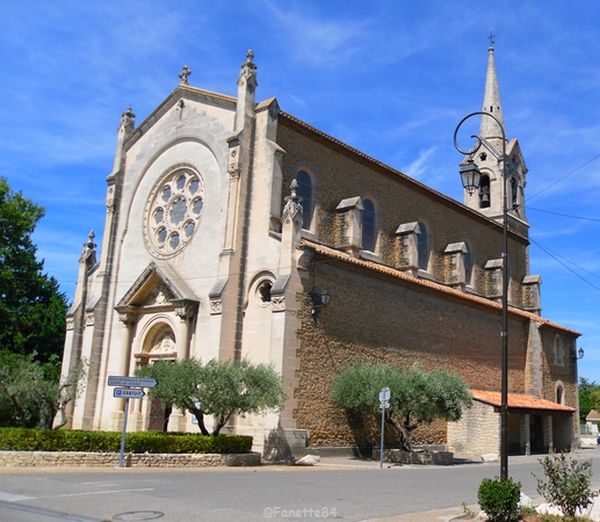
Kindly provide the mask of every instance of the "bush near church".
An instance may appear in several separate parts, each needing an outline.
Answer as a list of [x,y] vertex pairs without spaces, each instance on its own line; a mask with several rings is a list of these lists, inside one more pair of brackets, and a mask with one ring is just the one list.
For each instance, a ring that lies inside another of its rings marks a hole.
[[[71,451],[94,452],[118,452],[120,447],[121,432],[113,432],[73,430],[49,430],[18,428],[0,428],[0,450],[25,451]],[[252,436],[229,435],[207,436],[192,434],[149,432],[133,432],[127,434],[126,448],[128,452],[139,453],[247,453],[251,451],[252,443]]]

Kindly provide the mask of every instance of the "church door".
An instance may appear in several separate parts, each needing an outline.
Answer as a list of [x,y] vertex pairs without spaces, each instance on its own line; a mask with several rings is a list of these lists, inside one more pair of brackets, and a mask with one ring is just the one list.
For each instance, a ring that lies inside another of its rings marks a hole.
[[169,418],[172,410],[171,406],[165,406],[158,398],[151,401],[150,410],[148,431],[166,432]]

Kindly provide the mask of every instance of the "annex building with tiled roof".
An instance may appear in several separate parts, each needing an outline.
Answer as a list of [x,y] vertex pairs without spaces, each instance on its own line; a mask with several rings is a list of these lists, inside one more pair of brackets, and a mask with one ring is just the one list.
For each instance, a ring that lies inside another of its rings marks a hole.
[[[435,422],[415,431],[416,442],[446,445],[451,450],[464,453],[499,452],[503,262],[503,176],[497,159],[484,153],[473,158],[483,175],[480,189],[458,202],[336,139],[281,110],[275,97],[256,102],[257,68],[250,52],[239,73],[237,96],[228,96],[189,85],[189,68],[183,69],[178,87],[138,126],[131,108],[122,115],[113,167],[107,179],[105,226],[99,249],[91,236],[83,248],[75,298],[67,318],[64,373],[82,358],[88,364],[82,392],[68,412],[71,429],[120,430],[125,405],[106,384],[110,375],[133,375],[138,367],[161,361],[194,357],[203,361],[243,359],[272,365],[282,376],[287,398],[281,411],[234,418],[225,430],[253,436],[255,448],[269,452],[274,446],[357,446],[365,435],[331,399],[331,382],[341,370],[358,361],[446,370],[462,376],[470,386],[475,403],[457,423]],[[529,227],[524,206],[527,169],[519,143],[511,138],[505,147],[510,175],[505,181],[511,204],[508,216],[508,357],[508,428],[511,453],[526,453],[568,449],[578,442],[576,341],[579,333],[541,316],[541,277],[529,273]],[[146,398],[130,402],[129,430],[198,431],[190,414]],[[503,122],[493,48],[489,48],[483,107]],[[480,136],[493,141],[499,135],[494,123],[482,119]]]

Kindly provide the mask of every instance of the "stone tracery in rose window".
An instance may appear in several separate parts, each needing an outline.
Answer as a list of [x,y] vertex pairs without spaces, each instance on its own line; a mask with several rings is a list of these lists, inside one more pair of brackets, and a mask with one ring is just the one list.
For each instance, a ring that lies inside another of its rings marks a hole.
[[196,230],[202,212],[204,201],[204,188],[200,175],[188,168],[181,168],[172,172],[161,180],[153,189],[146,211],[146,237],[151,251],[158,257],[170,257],[180,252],[192,238]]

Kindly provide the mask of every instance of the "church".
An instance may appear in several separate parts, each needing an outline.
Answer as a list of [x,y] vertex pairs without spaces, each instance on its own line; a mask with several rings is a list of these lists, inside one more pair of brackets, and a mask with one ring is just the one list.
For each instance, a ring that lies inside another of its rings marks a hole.
[[[291,449],[357,445],[356,427],[329,397],[333,377],[348,365],[360,361],[445,370],[463,376],[472,391],[473,405],[457,423],[436,422],[416,432],[417,442],[442,444],[461,453],[499,452],[503,262],[503,189],[509,194],[508,231],[508,425],[510,452],[524,454],[566,449],[578,444],[576,332],[541,316],[540,276],[529,273],[529,226],[525,212],[526,163],[517,139],[506,140],[506,177],[497,158],[482,149],[471,158],[482,173],[478,191],[465,191],[462,204],[283,111],[274,97],[256,101],[257,68],[250,50],[239,72],[236,97],[189,85],[190,68],[181,70],[179,84],[147,118],[137,125],[131,107],[121,115],[113,167],[107,178],[105,226],[99,247],[91,233],[81,253],[76,291],[68,317],[62,375],[82,359],[87,369],[80,396],[70,407],[68,428],[120,431],[124,414],[124,399],[114,398],[107,377],[132,375],[139,366],[191,357],[204,361],[241,359],[273,366],[282,376],[287,399],[281,411],[234,418],[225,431],[253,436],[255,449],[269,451],[269,443],[288,444]],[[146,398],[129,403],[129,430],[198,431],[190,414]],[[496,118],[481,118],[480,138],[495,141],[503,119],[493,45],[489,47],[482,109]]]

